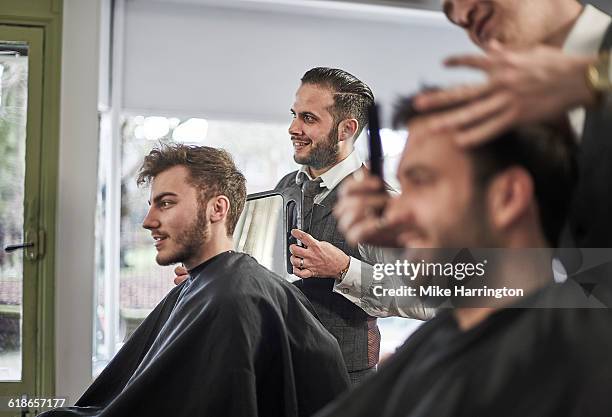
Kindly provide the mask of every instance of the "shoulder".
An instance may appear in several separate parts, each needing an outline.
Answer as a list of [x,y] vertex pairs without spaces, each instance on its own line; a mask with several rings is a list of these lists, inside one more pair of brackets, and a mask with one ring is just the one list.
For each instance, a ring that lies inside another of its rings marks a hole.
[[277,184],[275,188],[275,190],[279,190],[290,186],[295,185],[295,179],[298,172],[297,170],[296,170],[285,175]]
[[219,282],[225,289],[224,293],[229,294],[233,297],[256,297],[263,296],[268,297],[275,296],[275,293],[286,291],[293,286],[276,274],[266,268],[250,255],[243,253],[234,253],[229,261],[223,268],[218,271],[219,277]]

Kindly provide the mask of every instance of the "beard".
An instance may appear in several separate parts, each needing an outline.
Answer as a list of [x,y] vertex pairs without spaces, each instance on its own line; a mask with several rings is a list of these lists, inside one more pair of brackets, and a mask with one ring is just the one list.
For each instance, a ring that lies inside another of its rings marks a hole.
[[164,266],[180,263],[186,263],[193,257],[198,255],[208,239],[210,234],[209,225],[205,217],[205,211],[202,207],[198,212],[196,219],[185,227],[180,231],[176,233],[176,237],[173,238],[176,248],[171,252],[166,254],[158,253],[156,257],[156,261],[159,265]]
[[339,145],[337,137],[338,135],[338,126],[337,124],[329,131],[328,137],[316,144],[312,140],[312,148],[309,154],[303,157],[294,156],[295,163],[308,166],[315,169],[320,169],[332,166],[338,161],[339,155]]
[[[487,219],[488,218],[484,201],[484,194],[478,193],[466,208],[461,216],[454,222],[455,228],[437,231],[431,241],[431,247],[425,248],[406,248],[404,255],[405,259],[412,263],[418,263],[436,265],[430,269],[434,272],[429,275],[425,274],[413,281],[409,281],[405,284],[416,288],[417,294],[421,293],[419,287],[429,287],[434,286],[446,290],[451,290],[452,295],[458,286],[469,287],[473,282],[482,283],[483,278],[468,277],[460,279],[452,278],[439,273],[448,265],[469,264],[476,264],[473,251],[482,255],[482,249],[494,248],[500,245]],[[423,297],[418,297],[423,304],[429,307],[436,308],[449,301],[455,307],[464,305],[470,299],[454,296],[448,297],[433,296]],[[425,229],[414,225],[411,231],[422,236],[431,236]]]

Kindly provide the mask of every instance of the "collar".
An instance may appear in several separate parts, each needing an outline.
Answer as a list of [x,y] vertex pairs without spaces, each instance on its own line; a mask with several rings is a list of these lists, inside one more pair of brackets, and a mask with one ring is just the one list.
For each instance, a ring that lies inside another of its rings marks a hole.
[[583,55],[594,55],[598,54],[606,32],[609,26],[612,22],[612,18],[595,7],[591,5],[586,5],[583,10],[577,21],[571,30],[563,46],[563,51],[568,54]]
[[[329,190],[333,189],[345,178],[361,168],[363,163],[357,151],[358,150],[353,150],[350,155],[324,173],[320,175],[322,181],[320,186]],[[296,184],[301,185],[304,179],[303,172],[307,178],[311,180],[314,179],[310,176],[307,165],[302,165],[296,175]]]
[[236,253],[232,250],[228,250],[220,253],[212,257],[188,271],[189,276],[189,280],[201,273],[205,268],[211,264],[216,260],[224,258],[226,255]]

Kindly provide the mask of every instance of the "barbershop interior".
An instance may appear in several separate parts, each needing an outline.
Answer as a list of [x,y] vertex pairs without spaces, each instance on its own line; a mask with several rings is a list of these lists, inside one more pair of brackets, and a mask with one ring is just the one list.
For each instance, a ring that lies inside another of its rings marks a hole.
[[[0,0],[0,416],[205,416],[212,417],[375,416],[612,416],[612,236],[610,179],[612,164],[612,1],[603,0]],[[454,277],[445,273],[446,300],[412,287],[418,279],[399,287],[407,261],[423,267],[440,263],[445,248],[460,248],[451,255]],[[487,286],[464,277],[472,263],[484,276],[490,286],[516,287],[485,302]],[[463,284],[485,288],[470,300],[456,288]],[[465,260],[465,248],[487,248]],[[540,281],[528,279],[537,269]]]

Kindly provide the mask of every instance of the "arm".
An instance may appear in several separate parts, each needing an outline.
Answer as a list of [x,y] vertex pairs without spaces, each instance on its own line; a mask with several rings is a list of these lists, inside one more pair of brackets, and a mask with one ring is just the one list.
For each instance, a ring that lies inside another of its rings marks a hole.
[[[340,294],[372,316],[381,318],[386,317],[402,317],[427,320],[433,317],[435,313],[434,309],[426,307],[416,298],[381,296],[375,294],[375,288],[398,288],[402,285],[401,280],[394,276],[387,276],[380,280],[375,279],[374,267],[366,262],[361,262],[355,258],[351,258],[351,265],[345,277],[334,285],[334,292]],[[394,249],[389,249],[359,244],[359,250],[363,258],[379,264],[392,263],[401,258],[402,250]]]

